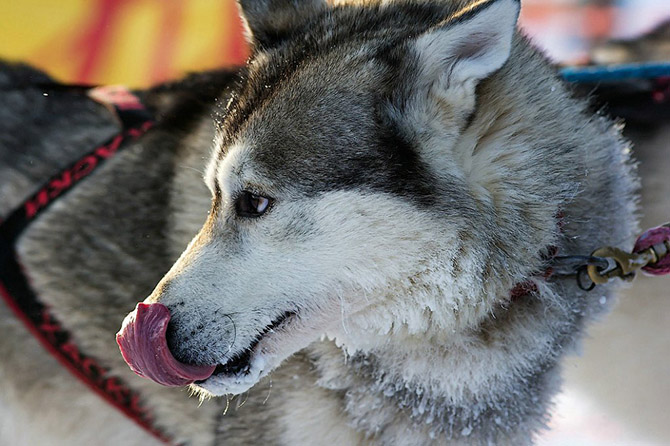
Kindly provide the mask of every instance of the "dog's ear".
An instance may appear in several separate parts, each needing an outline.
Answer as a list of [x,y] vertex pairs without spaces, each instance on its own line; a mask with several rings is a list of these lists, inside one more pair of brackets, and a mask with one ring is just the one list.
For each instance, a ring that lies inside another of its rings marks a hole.
[[326,9],[327,5],[325,0],[237,0],[246,29],[248,42],[256,47],[264,48],[273,46],[285,39],[298,27],[305,24],[310,18]]
[[397,76],[403,82],[397,82],[390,101],[389,118],[412,140],[422,141],[421,157],[438,169],[447,169],[450,165],[444,147],[455,140],[462,131],[475,109],[477,84],[503,66],[510,56],[520,5],[518,0],[479,0],[464,9],[452,14],[426,31],[407,40],[397,56],[401,68]]
[[419,76],[417,80],[425,86],[446,88],[462,86],[466,87],[473,86],[479,81],[500,68],[508,59],[520,8],[519,0],[480,0],[459,11],[441,23],[414,39],[411,46],[418,58]]

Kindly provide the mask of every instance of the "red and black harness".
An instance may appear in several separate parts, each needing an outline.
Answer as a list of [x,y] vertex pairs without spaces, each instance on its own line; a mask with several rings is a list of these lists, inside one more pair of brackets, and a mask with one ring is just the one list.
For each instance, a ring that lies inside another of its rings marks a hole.
[[17,241],[26,228],[59,197],[63,196],[79,182],[88,176],[107,160],[111,158],[149,130],[154,122],[152,116],[139,100],[125,89],[113,88],[94,88],[89,90],[89,96],[112,109],[123,126],[120,132],[47,181],[45,185],[0,223],[0,295],[14,313],[49,352],[66,368],[102,398],[163,442],[170,443],[169,438],[154,426],[149,412],[142,404],[139,395],[117,377],[113,376],[94,359],[82,353],[72,341],[70,335],[46,306],[41,303],[32,289],[16,252]]

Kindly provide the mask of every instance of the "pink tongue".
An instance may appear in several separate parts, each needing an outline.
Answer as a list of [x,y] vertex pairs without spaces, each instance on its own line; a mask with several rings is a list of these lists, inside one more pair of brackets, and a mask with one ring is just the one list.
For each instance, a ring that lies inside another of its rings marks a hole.
[[160,384],[167,386],[183,386],[212,376],[215,366],[206,366],[190,365],[179,362],[171,353],[167,344],[166,333],[170,316],[168,308],[164,305],[159,303],[146,304],[138,303],[136,309],[125,318],[121,330],[116,334],[116,339],[124,359],[136,374],[153,380]]

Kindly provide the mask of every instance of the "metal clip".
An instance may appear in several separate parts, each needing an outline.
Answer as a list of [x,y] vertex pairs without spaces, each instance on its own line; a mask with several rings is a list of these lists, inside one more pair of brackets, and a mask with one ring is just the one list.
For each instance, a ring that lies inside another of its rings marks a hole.
[[592,256],[607,258],[613,260],[607,268],[601,268],[595,265],[587,265],[587,271],[590,279],[597,284],[603,284],[608,282],[611,278],[618,277],[629,282],[634,278],[637,271],[649,264],[656,263],[660,257],[653,247],[647,249],[638,253],[628,253],[618,248],[610,247],[604,247],[593,252]]

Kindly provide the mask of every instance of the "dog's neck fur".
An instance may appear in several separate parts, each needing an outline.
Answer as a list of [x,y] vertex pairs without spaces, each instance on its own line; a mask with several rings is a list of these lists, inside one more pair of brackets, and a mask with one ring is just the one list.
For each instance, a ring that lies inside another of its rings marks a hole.
[[[549,307],[540,298],[528,296],[523,300],[515,302],[508,308],[501,307],[479,327],[447,333],[443,331],[434,333],[426,339],[407,337],[401,341],[391,337],[387,344],[363,353],[357,353],[345,358],[342,351],[327,343],[320,343],[310,347],[320,373],[319,385],[345,393],[345,407],[350,423],[370,437],[377,437],[383,445],[403,437],[411,444],[428,444],[434,439],[445,438],[466,443],[523,444],[542,426],[550,398],[559,384],[556,353],[569,337],[561,321],[580,319],[579,312],[568,313],[565,308]],[[542,332],[531,329],[543,325]]]

